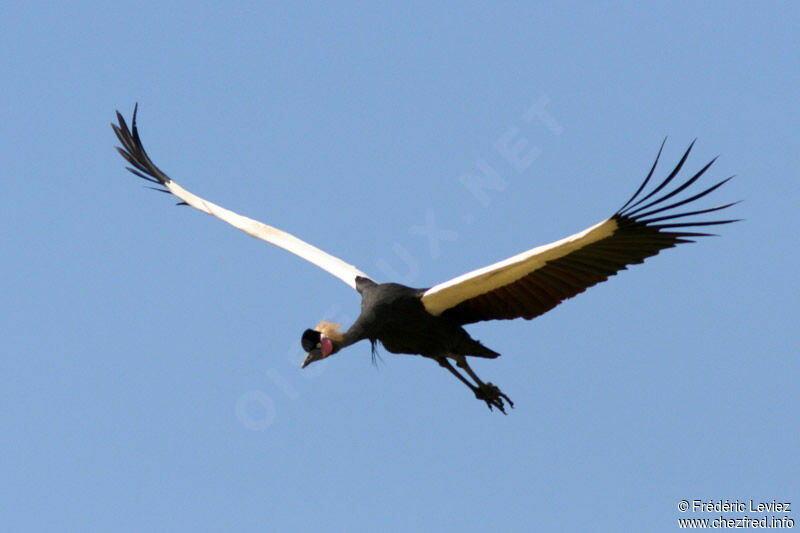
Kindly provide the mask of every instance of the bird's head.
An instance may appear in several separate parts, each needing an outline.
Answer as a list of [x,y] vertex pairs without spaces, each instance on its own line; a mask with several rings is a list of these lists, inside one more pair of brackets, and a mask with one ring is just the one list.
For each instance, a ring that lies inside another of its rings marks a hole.
[[312,363],[323,359],[338,351],[343,337],[340,330],[340,325],[323,320],[313,329],[308,329],[302,334],[301,342],[303,349],[308,352],[301,366],[304,368]]

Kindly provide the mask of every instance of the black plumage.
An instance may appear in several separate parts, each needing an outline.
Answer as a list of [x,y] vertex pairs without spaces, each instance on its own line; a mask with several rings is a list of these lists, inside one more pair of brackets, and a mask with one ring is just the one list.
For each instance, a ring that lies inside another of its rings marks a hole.
[[[362,297],[361,314],[344,333],[335,325],[324,321],[303,333],[301,343],[308,353],[303,366],[327,357],[358,341],[369,340],[374,348],[379,342],[388,352],[421,355],[435,360],[469,387],[478,398],[505,413],[506,402],[513,407],[511,400],[494,385],[480,380],[467,363],[467,356],[494,358],[500,355],[471,337],[462,326],[475,322],[496,319],[534,318],[633,264],[637,264],[667,248],[711,234],[698,232],[692,228],[732,223],[736,220],[698,220],[694,217],[729,208],[736,202],[687,212],[678,209],[710,194],[732,178],[727,178],[691,196],[678,200],[678,196],[700,179],[713,164],[714,159],[680,185],[669,189],[689,156],[694,142],[688,148],[676,166],[663,181],[649,192],[645,192],[660,159],[663,143],[645,180],[624,206],[609,218],[581,232],[551,244],[532,249],[505,260],[429,288],[412,288],[394,283],[377,283],[356,268],[280,230],[232,212],[196,196],[180,187],[155,165],[145,151],[139,138],[135,108],[132,129],[128,128],[121,114],[117,113],[118,124],[111,124],[122,145],[118,150],[131,165],[128,169],[137,176],[162,187],[157,190],[175,195],[183,203],[217,217],[254,236],[281,247],[323,268],[357,290]],[[466,376],[451,365],[451,359]]]

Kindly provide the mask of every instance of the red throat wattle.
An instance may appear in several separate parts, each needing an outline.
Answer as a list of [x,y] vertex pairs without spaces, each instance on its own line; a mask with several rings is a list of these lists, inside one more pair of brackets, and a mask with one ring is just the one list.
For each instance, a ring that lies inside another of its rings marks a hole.
[[321,352],[323,357],[326,357],[332,353],[333,349],[333,345],[331,340],[327,337],[323,337],[320,342],[320,346]]

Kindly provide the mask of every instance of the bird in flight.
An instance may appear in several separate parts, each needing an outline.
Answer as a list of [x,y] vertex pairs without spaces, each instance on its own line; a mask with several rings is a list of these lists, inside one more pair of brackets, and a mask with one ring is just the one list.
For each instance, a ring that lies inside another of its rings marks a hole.
[[496,358],[499,354],[471,337],[462,326],[484,320],[524,318],[530,320],[631,265],[639,263],[667,248],[711,234],[688,230],[692,228],[727,224],[737,220],[697,220],[696,216],[724,210],[737,202],[687,212],[684,207],[708,195],[732,178],[725,179],[690,196],[680,195],[701,178],[715,160],[709,162],[687,180],[668,188],[684,165],[694,144],[690,145],[675,167],[661,183],[646,191],[658,163],[664,143],[643,183],[623,206],[610,217],[582,231],[552,243],[533,248],[498,262],[427,288],[413,288],[395,283],[378,283],[357,268],[286,232],[231,211],[197,196],[181,187],[154,164],[141,143],[136,122],[137,105],[134,109],[130,130],[120,112],[112,127],[122,146],[116,148],[130,165],[127,169],[137,176],[160,186],[157,190],[174,195],[180,202],[220,219],[252,236],[280,247],[312,263],[336,277],[361,294],[361,314],[345,332],[336,324],[324,320],[301,335],[301,345],[307,353],[301,367],[326,358],[361,340],[370,340],[374,354],[377,342],[392,353],[421,355],[432,359],[466,385],[478,399],[504,413],[507,404],[513,408],[512,400],[491,382],[481,380],[468,364],[467,357]]

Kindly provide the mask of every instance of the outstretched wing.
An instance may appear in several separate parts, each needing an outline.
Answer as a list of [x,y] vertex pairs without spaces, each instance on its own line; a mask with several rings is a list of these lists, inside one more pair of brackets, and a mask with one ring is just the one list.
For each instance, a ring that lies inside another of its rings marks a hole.
[[165,189],[154,189],[172,194],[181,200],[181,204],[188,205],[220,219],[252,236],[280,247],[312,263],[340,279],[355,289],[357,277],[369,278],[365,274],[355,267],[285,232],[250,218],[238,214],[201,198],[182,188],[158,168],[148,156],[139,138],[136,122],[137,105],[134,109],[132,124],[130,131],[121,113],[117,112],[118,125],[112,124],[113,129],[122,145],[116,149],[133,166],[126,168],[132,173],[148,181],[161,185]]
[[692,148],[693,142],[674,169],[662,183],[640,198],[654,172],[663,148],[663,142],[654,163],[644,182],[625,205],[611,217],[583,231],[553,243],[532,249],[497,263],[463,275],[428,289],[421,298],[426,310],[432,314],[447,316],[461,324],[493,319],[534,318],[633,264],[640,263],[664,249],[710,234],[687,231],[687,228],[731,223],[736,220],[698,221],[694,219],[675,221],[682,218],[702,215],[727,208],[738,202],[689,212],[678,209],[709,194],[732,178],[728,178],[690,197],[668,203],[673,198],[696,182],[710,167],[714,159],[689,179],[669,192],[662,192],[680,171]]

